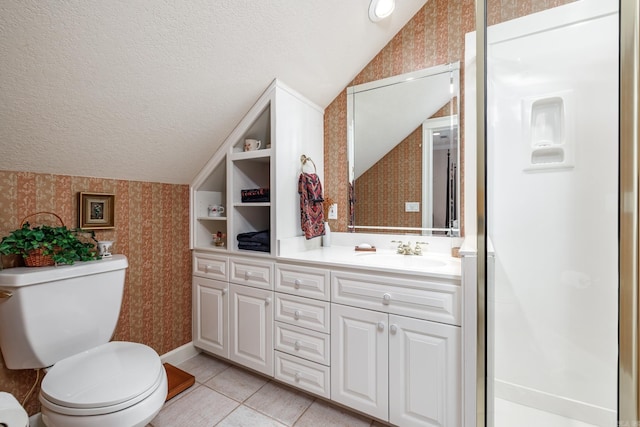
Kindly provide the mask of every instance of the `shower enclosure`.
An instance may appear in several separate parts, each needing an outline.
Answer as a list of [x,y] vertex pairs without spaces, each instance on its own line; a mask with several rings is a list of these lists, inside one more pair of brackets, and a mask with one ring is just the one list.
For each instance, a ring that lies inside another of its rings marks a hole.
[[[637,221],[637,189],[624,193],[624,176],[630,163],[621,153],[638,154],[622,148],[620,102],[621,39],[620,2],[616,0],[555,1],[566,4],[487,26],[487,22],[504,13],[503,2],[486,1],[477,9],[484,29],[467,38],[465,67],[467,106],[479,99],[477,121],[467,113],[466,134],[477,129],[477,213],[478,257],[478,373],[477,426],[518,426],[575,427],[640,425],[626,424],[619,408],[638,395],[620,397],[619,390],[627,379],[619,379],[619,368],[638,354],[619,351],[619,326],[622,335],[627,327],[620,314],[637,305],[635,290],[631,294],[635,301],[618,300],[626,285],[625,257],[637,257],[637,236],[633,238],[631,255],[620,251],[628,231],[639,231],[624,225],[625,196],[630,198],[628,205]],[[474,92],[476,74],[484,79]],[[628,284],[637,291],[637,277]],[[636,40],[638,15],[634,20]],[[541,6],[542,1],[525,3]]]

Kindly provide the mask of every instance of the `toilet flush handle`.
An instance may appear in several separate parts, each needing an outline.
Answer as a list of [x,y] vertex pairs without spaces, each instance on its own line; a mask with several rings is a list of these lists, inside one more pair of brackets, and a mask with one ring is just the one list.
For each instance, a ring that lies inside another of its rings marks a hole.
[[11,291],[5,290],[0,289],[0,299],[7,299],[11,297],[13,295]]

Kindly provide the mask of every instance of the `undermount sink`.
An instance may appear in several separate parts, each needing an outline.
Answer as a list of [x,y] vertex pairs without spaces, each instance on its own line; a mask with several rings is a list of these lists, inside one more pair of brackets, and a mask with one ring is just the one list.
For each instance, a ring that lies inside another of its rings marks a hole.
[[376,264],[392,266],[419,267],[423,268],[434,267],[441,267],[447,265],[447,263],[441,260],[435,259],[427,255],[407,255],[386,253],[368,252],[356,252],[354,255],[359,262],[370,264]]

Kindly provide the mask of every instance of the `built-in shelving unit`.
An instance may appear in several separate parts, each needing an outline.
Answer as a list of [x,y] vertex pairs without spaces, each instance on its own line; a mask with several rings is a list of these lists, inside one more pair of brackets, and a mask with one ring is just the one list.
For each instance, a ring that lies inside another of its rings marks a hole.
[[[267,189],[271,192],[272,182],[272,172],[271,168],[272,160],[275,151],[272,144],[275,139],[272,134],[272,102],[270,98],[267,106],[263,109],[244,133],[232,145],[229,160],[231,191],[230,203],[232,207],[234,220],[231,231],[233,238],[233,248],[241,253],[248,250],[238,249],[237,236],[243,233],[270,231],[272,227],[272,206],[271,201],[252,202],[242,201],[242,190]],[[261,141],[261,148],[251,151],[244,151],[245,139],[253,139]],[[248,251],[249,252],[264,253],[261,251]],[[271,253],[271,249],[266,253]]]
[[226,238],[223,246],[215,246],[213,238],[213,235],[219,232],[228,236],[228,217],[229,213],[227,209],[221,216],[214,217],[208,215],[208,207],[211,205],[220,205],[226,208],[227,196],[227,173],[226,156],[222,155],[217,161],[212,168],[206,179],[193,189],[192,210],[192,238],[194,247],[205,247],[220,250],[226,249]]
[[[297,182],[300,171],[300,156],[304,154],[313,158],[321,176],[323,165],[323,111],[296,92],[276,80],[266,90],[191,184],[191,247],[198,250],[230,252],[261,256],[276,256],[276,239],[301,235]],[[244,233],[260,232],[269,230],[268,251],[239,249],[237,236]],[[251,201],[242,201],[241,190],[251,190],[264,189],[269,191],[269,200]],[[211,204],[224,206],[225,212],[220,216],[209,218],[207,208]],[[260,140],[260,148],[245,152],[246,139]],[[213,236],[219,232],[225,234],[224,245],[215,246]]]

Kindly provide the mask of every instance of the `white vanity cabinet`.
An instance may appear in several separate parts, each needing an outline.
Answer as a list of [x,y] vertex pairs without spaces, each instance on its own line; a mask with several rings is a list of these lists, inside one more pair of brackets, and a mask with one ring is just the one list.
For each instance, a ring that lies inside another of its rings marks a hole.
[[331,399],[335,401],[399,426],[461,426],[461,342],[459,281],[451,280],[421,280],[394,277],[382,274],[374,276],[350,271],[332,271],[331,338]]
[[399,426],[460,426],[462,405],[460,404],[461,390],[461,328],[449,325],[389,314],[389,422]]
[[275,319],[275,378],[281,381],[326,398],[330,398],[330,331],[329,270],[294,264],[277,263],[275,267],[275,288],[276,292]]
[[331,381],[331,398],[335,401],[384,420],[388,420],[388,336],[387,332],[388,314],[335,304],[332,304],[331,355],[332,362]]
[[206,253],[195,252],[193,258],[192,303],[193,307],[192,330],[193,342],[195,346],[214,354],[227,358],[229,357],[229,335],[228,318],[229,297],[228,292],[229,288],[228,279],[228,261],[227,257]]
[[332,288],[332,302],[355,306],[454,325],[460,325],[462,320],[461,309],[461,292],[460,281],[452,279],[412,278],[399,278],[398,276],[378,275],[374,276],[358,272],[346,271],[334,271],[331,278]]
[[274,319],[273,262],[262,259],[258,260],[248,257],[230,257],[204,252],[196,251],[193,258],[193,342],[194,346],[207,352],[233,361],[273,377],[273,325]]
[[332,304],[332,359],[331,398],[335,401],[399,426],[460,426],[460,406],[458,402],[460,394],[460,328],[454,326],[336,304]]
[[194,345],[213,354],[229,358],[229,337],[228,318],[229,284],[226,282],[194,276],[193,281],[193,309],[192,332]]
[[273,348],[274,295],[273,288],[273,263],[269,261],[257,260],[247,257],[229,257],[230,268],[229,301],[229,323],[230,345],[229,358],[233,361],[270,376],[274,373],[273,357],[274,353]]
[[233,361],[267,375],[272,376],[274,371],[273,360],[273,292],[268,290],[230,283],[230,353],[229,358]]

